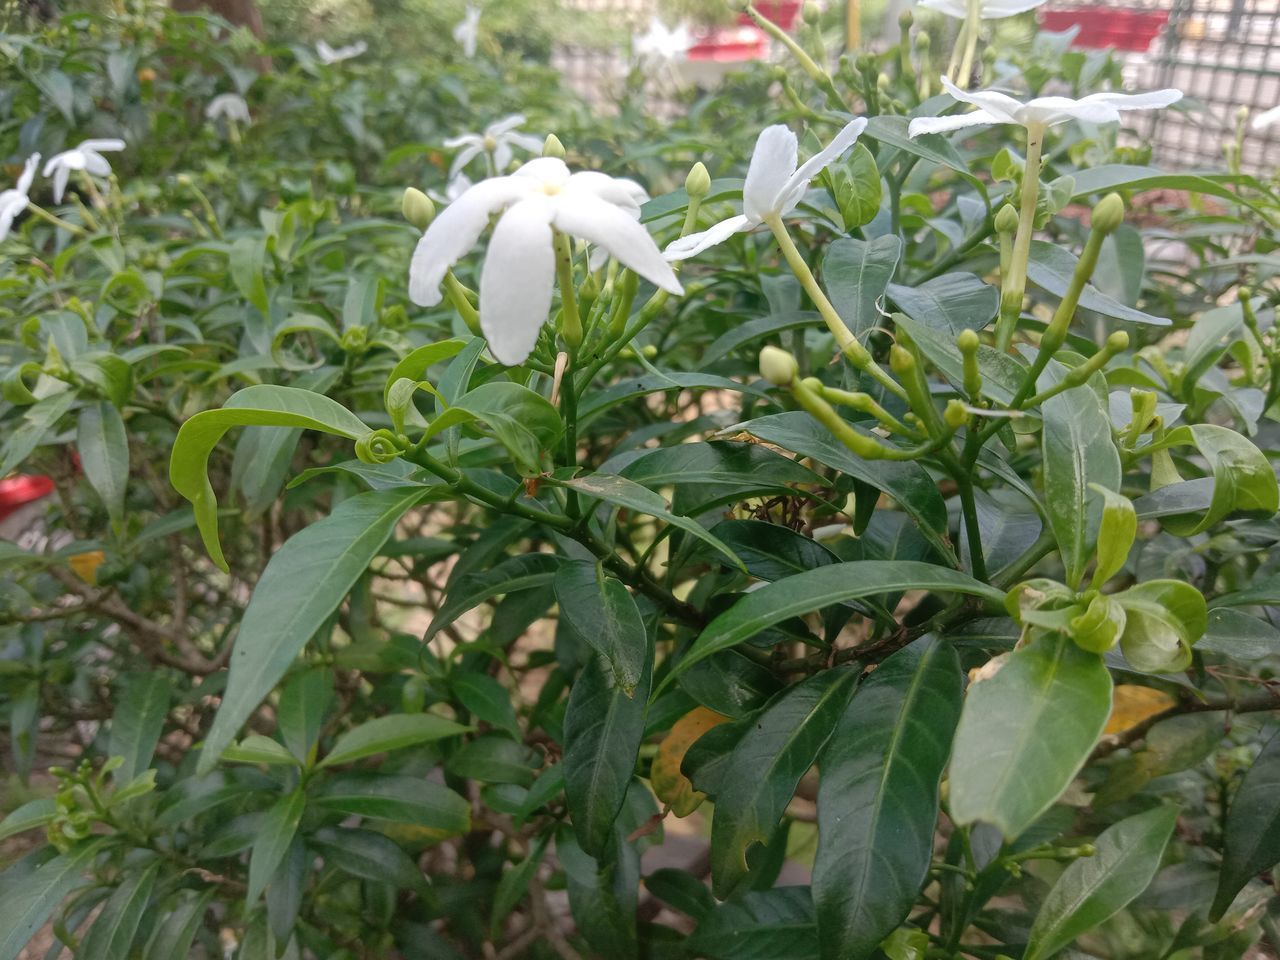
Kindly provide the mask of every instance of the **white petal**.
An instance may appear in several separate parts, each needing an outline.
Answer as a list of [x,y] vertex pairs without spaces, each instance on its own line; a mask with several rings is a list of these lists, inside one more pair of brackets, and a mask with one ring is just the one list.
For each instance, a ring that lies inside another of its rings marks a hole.
[[55,203],[61,203],[69,177],[70,167],[61,165],[56,168],[53,179],[53,195]]
[[25,161],[23,171],[18,180],[17,185],[17,190],[25,196],[28,194],[41,158],[40,153],[34,153]]
[[493,153],[493,159],[495,170],[500,174],[505,173],[512,162],[513,158],[513,151],[508,141],[504,138],[497,141]]
[[587,191],[567,189],[555,197],[553,224],[556,229],[605,248],[621,263],[652,283],[671,293],[680,294],[683,290],[670,265],[664,258],[648,231],[624,210]]
[[486,136],[498,137],[505,133],[523,125],[526,121],[526,117],[522,114],[514,114],[490,124],[485,131]]
[[86,140],[79,144],[77,149],[86,151],[101,152],[108,152],[124,150],[127,145],[124,140],[116,138],[108,139],[94,139]]
[[1280,106],[1276,106],[1254,117],[1251,123],[1252,130],[1261,130],[1266,129],[1273,125],[1280,120]]
[[724,241],[734,234],[751,230],[760,223],[744,215],[739,215],[716,223],[705,231],[679,238],[668,245],[663,254],[667,260],[676,261],[688,259],[715,245]]
[[541,184],[564,187],[570,179],[569,169],[562,159],[554,157],[539,157],[528,161],[519,167],[511,176],[533,179]]
[[867,125],[867,119],[859,117],[849,123],[837,133],[829,145],[805,162],[788,180],[782,192],[783,199],[781,213],[786,213],[795,207],[808,187],[809,181],[821,171],[838,159],[853,146]]
[[536,154],[541,152],[545,141],[533,135],[516,132],[509,132],[504,135],[502,139],[508,143],[523,150]]
[[1085,104],[1104,103],[1119,111],[1164,108],[1182,100],[1183,94],[1180,90],[1169,88],[1138,94],[1128,94],[1108,92],[1095,94],[1082,98],[1078,103]]
[[476,134],[463,134],[456,137],[449,138],[443,141],[444,148],[453,149],[466,145],[473,145],[478,147],[482,147],[484,139],[482,135]]
[[911,120],[908,129],[908,135],[913,138],[925,134],[943,133],[975,126],[1009,122],[991,115],[982,109],[968,113],[941,117],[918,117]]
[[936,11],[957,19],[964,19],[967,14],[966,3],[961,0],[921,0],[919,6]]
[[779,212],[776,208],[789,178],[795,173],[797,164],[797,140],[795,134],[783,124],[769,126],[759,134],[750,162],[743,190],[744,212],[749,216],[759,220],[769,214]]
[[1031,100],[1018,110],[1018,117],[1021,124],[1038,123],[1052,126],[1075,119],[1096,124],[1114,122],[1118,122],[1120,118],[1119,113],[1114,106],[1101,101],[1088,102],[1089,98],[1079,100],[1063,97],[1044,97]]
[[963,91],[947,78],[942,77],[941,82],[943,87],[954,99],[975,105],[995,117],[1001,118],[1001,122],[1019,122],[1016,118],[1016,111],[1024,105],[1020,101],[996,91]]
[[566,185],[566,189],[581,190],[591,193],[638,216],[640,205],[650,198],[640,185],[631,180],[613,177],[596,171],[580,171],[571,175]]
[[1047,0],[984,0],[981,9],[981,19],[1000,19],[1028,11],[1043,5]]
[[109,162],[104,158],[95,152],[87,151],[84,154],[86,171],[93,175],[103,177],[108,176],[111,172],[111,168]]
[[466,167],[473,159],[481,153],[482,147],[478,145],[468,145],[456,154],[450,168],[450,179],[461,175],[460,171]]
[[409,288],[410,300],[421,306],[433,306],[441,301],[439,286],[447,270],[473,246],[487,225],[490,214],[527,195],[533,187],[527,182],[508,177],[500,177],[482,181],[472,186],[433,220],[416,247],[410,266]]
[[534,196],[510,207],[499,220],[490,242],[480,281],[479,317],[482,330],[495,357],[504,364],[513,365],[524,362],[535,345],[550,308],[555,277],[555,265],[550,220],[554,205],[546,198]]
[[9,232],[13,219],[27,208],[28,202],[26,195],[15,190],[7,190],[0,194],[0,240],[5,239]]

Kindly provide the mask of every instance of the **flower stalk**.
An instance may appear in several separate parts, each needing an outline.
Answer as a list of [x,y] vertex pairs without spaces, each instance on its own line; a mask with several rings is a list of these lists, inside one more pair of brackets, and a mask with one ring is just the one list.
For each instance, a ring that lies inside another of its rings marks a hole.
[[1046,124],[1033,122],[1027,125],[1027,150],[1018,210],[1018,221],[1008,270],[1003,277],[999,318],[996,327],[996,349],[1006,352],[1011,344],[1021,310],[1025,292],[1027,264],[1033,235],[1039,188],[1039,177],[1043,142],[1046,131]]

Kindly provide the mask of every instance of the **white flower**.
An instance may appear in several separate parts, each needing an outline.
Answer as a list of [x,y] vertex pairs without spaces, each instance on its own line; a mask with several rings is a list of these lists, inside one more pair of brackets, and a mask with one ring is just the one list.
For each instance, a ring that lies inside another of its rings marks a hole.
[[449,204],[455,201],[472,186],[472,181],[463,173],[459,173],[448,181],[444,191],[428,190],[428,197],[437,203]]
[[965,92],[943,76],[942,85],[954,99],[975,105],[980,109],[969,113],[942,117],[918,117],[911,120],[908,131],[911,138],[923,134],[946,132],[986,124],[1004,124],[1052,126],[1075,119],[1097,124],[1121,121],[1120,111],[1163,108],[1176,102],[1184,96],[1180,90],[1166,89],[1142,94],[1100,93],[1090,95],[1078,100],[1056,96],[1036,98],[1024,103],[997,91]]
[[481,11],[478,7],[467,5],[464,19],[454,27],[452,34],[454,41],[462,45],[465,56],[469,59],[476,55]]
[[[1044,4],[1047,0],[981,0],[979,11],[980,19],[989,20],[1006,18],[1038,7]],[[968,4],[963,0],[920,0],[919,6],[936,11],[957,19],[966,19],[968,14]]]
[[812,178],[839,158],[852,147],[867,124],[866,118],[856,118],[839,131],[829,145],[797,168],[797,137],[784,125],[773,125],[762,131],[754,148],[743,189],[743,214],[721,221],[705,231],[680,238],[669,245],[663,253],[668,260],[684,260],[722,242],[735,233],[750,231],[770,217],[781,217],[792,211],[803,197]]
[[666,291],[677,294],[684,292],[669,264],[663,259],[648,231],[640,224],[635,185],[597,172],[572,173],[561,159],[544,157],[527,162],[513,174],[479,181],[436,217],[418,243],[410,265],[409,294],[414,303],[429,307],[441,302],[440,284],[449,268],[469,251],[487,225],[492,214],[502,211],[491,237],[480,280],[479,322],[493,354],[502,364],[519,364],[530,354],[549,312],[556,275],[552,229],[606,248],[618,261]]
[[243,97],[235,93],[223,93],[214,97],[207,106],[205,112],[206,118],[212,121],[224,116],[229,121],[246,124],[250,123],[251,119],[247,103]]
[[15,187],[0,192],[0,242],[8,236],[13,220],[27,208],[29,191],[41,158],[40,153],[35,153],[25,161],[24,167]]
[[368,48],[367,42],[362,40],[335,49],[323,40],[319,40],[315,47],[318,58],[326,65],[333,64],[357,57],[366,52]]
[[82,142],[75,148],[57,154],[50,158],[43,170],[43,175],[48,178],[52,175],[54,182],[54,203],[61,202],[70,173],[74,170],[82,170],[91,175],[105,177],[111,173],[110,164],[100,153],[124,150],[127,144],[122,139],[91,139]]
[[1254,117],[1251,123],[1251,128],[1256,131],[1264,130],[1270,127],[1280,120],[1280,106],[1276,106]]
[[633,37],[632,48],[634,56],[639,60],[653,63],[674,62],[682,58],[692,44],[688,28],[683,23],[670,30],[656,17],[652,17],[647,32]]
[[454,177],[473,159],[483,153],[492,153],[495,171],[501,175],[513,160],[513,146],[534,153],[542,151],[543,141],[535,136],[519,132],[515,129],[525,123],[525,117],[520,114],[513,114],[486,127],[482,134],[465,134],[446,140],[443,145],[448,149],[462,148],[455,157],[450,169],[450,178]]

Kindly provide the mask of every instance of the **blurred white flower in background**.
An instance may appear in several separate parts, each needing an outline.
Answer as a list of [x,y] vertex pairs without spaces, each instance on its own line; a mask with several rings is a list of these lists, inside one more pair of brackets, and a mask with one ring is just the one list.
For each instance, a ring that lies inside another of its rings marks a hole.
[[455,157],[450,169],[450,178],[456,177],[462,169],[476,157],[487,153],[492,159],[494,173],[502,174],[514,159],[513,147],[530,152],[541,152],[544,140],[516,130],[527,121],[523,114],[513,114],[486,127],[482,134],[468,133],[446,140],[443,145],[449,149],[462,148]]
[[1280,120],[1280,104],[1254,117],[1251,123],[1251,129],[1258,131],[1266,129],[1272,126]]
[[41,156],[36,152],[25,161],[24,167],[15,187],[0,192],[0,241],[4,240],[9,234],[13,220],[27,208],[29,201],[29,193]]
[[798,148],[796,135],[784,125],[773,125],[761,131],[753,151],[743,189],[743,214],[721,221],[705,231],[680,238],[669,245],[663,253],[668,260],[682,260],[691,257],[737,233],[752,230],[769,218],[785,216],[797,206],[808,188],[810,180],[851,148],[867,124],[866,118],[856,118],[839,131],[829,145],[797,168]]
[[315,48],[317,56],[321,62],[327,65],[340,62],[360,56],[368,50],[368,44],[363,40],[334,49],[324,39],[316,42]]
[[[1006,18],[1041,6],[1048,0],[981,0],[978,13],[979,19],[989,20]],[[919,6],[936,11],[957,19],[966,19],[968,15],[968,6],[965,0],[920,0]]]
[[674,63],[682,59],[692,44],[688,27],[681,23],[673,29],[669,29],[656,17],[652,17],[647,32],[633,37],[632,52],[636,59],[651,65]]
[[909,136],[946,132],[986,124],[1013,124],[1023,126],[1049,127],[1075,119],[1096,124],[1121,121],[1121,111],[1155,109],[1169,106],[1182,98],[1182,92],[1175,89],[1166,89],[1142,94],[1096,93],[1077,100],[1061,96],[1038,97],[1024,103],[1004,94],[993,90],[966,92],[944,77],[941,84],[954,99],[977,106],[978,110],[963,114],[940,117],[918,117],[911,120],[908,130]]
[[429,198],[438,203],[447,204],[454,202],[472,186],[472,181],[464,173],[460,173],[450,179],[443,191],[429,190],[428,194]]
[[243,97],[235,93],[222,93],[211,99],[205,110],[206,119],[213,120],[223,118],[234,122],[248,124],[251,120],[248,105]]
[[481,11],[479,7],[468,5],[463,19],[454,28],[452,34],[454,40],[462,46],[465,56],[470,59],[475,56],[477,49]]
[[507,365],[522,363],[532,350],[551,307],[555,277],[553,229],[603,248],[625,266],[669,293],[682,294],[682,287],[646,229],[638,221],[637,184],[596,172],[572,172],[559,158],[541,157],[524,164],[512,175],[478,181],[434,219],[418,243],[410,265],[409,294],[414,303],[430,307],[442,301],[440,286],[448,269],[470,250],[488,224],[491,215],[502,211],[492,234],[480,277],[479,322],[495,358]]
[[71,171],[85,171],[90,175],[102,177],[108,176],[111,172],[110,164],[100,153],[124,150],[126,146],[124,139],[92,139],[84,141],[74,148],[57,154],[50,158],[43,169],[43,176],[53,178],[53,194],[55,203],[61,202]]

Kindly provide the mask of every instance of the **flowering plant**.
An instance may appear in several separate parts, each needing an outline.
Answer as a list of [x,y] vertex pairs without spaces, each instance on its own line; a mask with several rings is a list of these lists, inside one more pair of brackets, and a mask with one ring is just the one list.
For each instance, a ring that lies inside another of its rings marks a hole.
[[[1028,49],[987,48],[982,92],[967,92],[976,64],[943,79],[909,17],[899,47],[830,61],[809,13],[794,36],[755,14],[792,57],[712,96],[632,156],[614,154],[622,129],[530,91],[546,140],[508,142],[519,116],[463,141],[470,117],[394,110],[420,91],[370,56],[320,72],[308,52],[255,81],[253,122],[207,166],[154,177],[145,164],[185,155],[128,144],[105,170],[104,138],[57,124],[20,152],[0,213],[6,220],[0,470],[47,474],[57,496],[19,538],[1,541],[0,716],[30,790],[0,824],[31,851],[0,876],[0,960],[40,933],[87,956],[848,958],[1098,956],[1241,956],[1272,934],[1269,872],[1280,859],[1276,669],[1280,664],[1280,492],[1273,467],[1280,388],[1276,185],[1240,172],[1166,173],[1117,138],[1132,109],[1178,109],[1177,93],[1077,88],[1064,68],[1022,86],[1012,66]],[[306,171],[274,146],[299,136],[294,97],[321,88],[323,109],[343,109],[385,85],[395,96],[317,139]],[[491,4],[464,101],[488,119],[523,74],[488,57]],[[366,163],[412,125],[414,142]],[[62,158],[38,179],[35,149]]]

